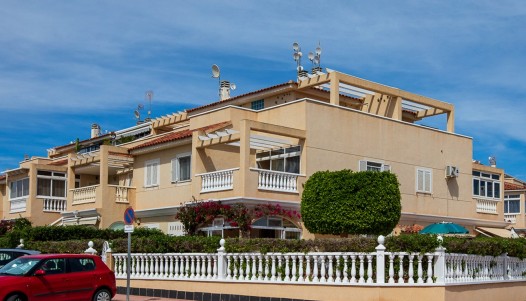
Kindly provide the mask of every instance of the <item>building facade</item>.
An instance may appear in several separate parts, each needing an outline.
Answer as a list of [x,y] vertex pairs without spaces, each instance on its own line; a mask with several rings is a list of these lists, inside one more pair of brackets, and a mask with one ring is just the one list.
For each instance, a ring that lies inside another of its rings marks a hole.
[[[174,218],[180,207],[188,202],[209,201],[253,207],[259,204],[278,204],[283,208],[299,211],[303,185],[310,175],[320,170],[389,171],[398,176],[402,198],[402,214],[400,225],[427,224],[449,220],[465,226],[475,235],[477,227],[503,229],[509,225],[509,210],[504,201],[504,170],[476,163],[472,160],[473,140],[469,137],[454,132],[454,105],[334,71],[329,72],[305,76],[289,82],[229,98],[230,93],[220,101],[155,119],[131,128],[102,135],[94,128],[90,139],[54,148],[48,151],[48,158],[34,158],[23,161],[17,169],[7,171],[0,181],[3,219],[27,217],[38,225],[90,224],[102,228],[122,228],[122,213],[130,205],[135,209],[138,226],[156,228],[173,235],[184,235],[182,224]],[[311,238],[316,236],[305,230],[300,220],[279,216],[265,216],[253,221],[251,237]],[[235,235],[235,227],[220,217],[209,223],[201,226],[203,235]],[[442,128],[422,126],[419,121],[435,116],[443,117]]]

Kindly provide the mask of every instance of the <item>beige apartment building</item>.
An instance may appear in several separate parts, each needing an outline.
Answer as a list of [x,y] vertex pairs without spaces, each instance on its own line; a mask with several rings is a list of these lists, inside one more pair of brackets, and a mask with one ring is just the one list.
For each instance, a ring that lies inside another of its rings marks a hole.
[[[511,225],[504,200],[504,170],[472,161],[473,141],[468,137],[454,132],[454,105],[334,71],[328,69],[327,73],[319,73],[231,98],[228,83],[222,87],[222,100],[163,117],[123,130],[101,135],[95,125],[90,139],[50,149],[47,158],[31,158],[21,162],[19,168],[7,171],[0,181],[3,219],[27,217],[38,225],[88,224],[103,228],[118,228],[123,226],[123,211],[130,206],[135,209],[138,226],[156,228],[173,235],[184,235],[182,224],[174,218],[181,205],[194,201],[212,201],[227,204],[243,203],[249,208],[259,204],[279,204],[283,207],[299,211],[303,184],[315,171],[340,169],[390,171],[398,176],[402,198],[401,225],[425,225],[436,222],[451,221],[465,226],[474,234],[482,233],[476,229],[503,229]],[[251,237],[313,238],[300,221],[277,216],[266,216],[253,222]],[[223,219],[218,218],[200,229],[204,235],[234,235],[235,229]],[[443,122],[442,128],[433,128],[416,123],[432,116],[439,116]]]

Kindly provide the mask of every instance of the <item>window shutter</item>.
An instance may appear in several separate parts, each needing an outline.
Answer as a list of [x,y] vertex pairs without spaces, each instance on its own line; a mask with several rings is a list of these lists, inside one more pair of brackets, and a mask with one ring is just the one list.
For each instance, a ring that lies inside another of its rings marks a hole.
[[360,160],[359,163],[359,171],[366,171],[367,169],[367,161],[363,160]]
[[417,170],[417,191],[424,191],[424,172],[421,170]]
[[424,188],[426,192],[431,192],[431,172],[427,171],[425,171],[425,186]]
[[152,185],[158,185],[158,164],[154,163],[153,165],[152,163]]
[[177,159],[172,159],[171,163],[172,173],[172,182],[176,182],[178,181],[177,172]]
[[391,169],[390,165],[384,164],[382,166],[382,171],[389,171],[390,173]]

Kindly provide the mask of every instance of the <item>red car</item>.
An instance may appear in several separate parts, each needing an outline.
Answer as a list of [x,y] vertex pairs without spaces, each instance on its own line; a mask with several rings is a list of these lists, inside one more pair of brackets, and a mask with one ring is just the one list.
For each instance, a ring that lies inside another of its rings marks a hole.
[[20,257],[10,262],[0,269],[0,301],[71,301],[78,300],[109,301],[116,295],[116,282],[114,274],[98,256],[78,254],[41,254],[39,255],[28,255]]

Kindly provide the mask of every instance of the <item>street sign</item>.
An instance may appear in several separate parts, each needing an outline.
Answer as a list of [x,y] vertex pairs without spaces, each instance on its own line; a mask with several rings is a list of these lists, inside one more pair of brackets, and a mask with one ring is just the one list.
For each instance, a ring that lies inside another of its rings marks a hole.
[[134,226],[132,225],[125,225],[124,228],[124,232],[127,233],[133,233],[134,231]]
[[132,207],[129,207],[125,210],[124,215],[124,221],[125,225],[133,225],[134,219],[135,221],[135,215],[134,211]]

